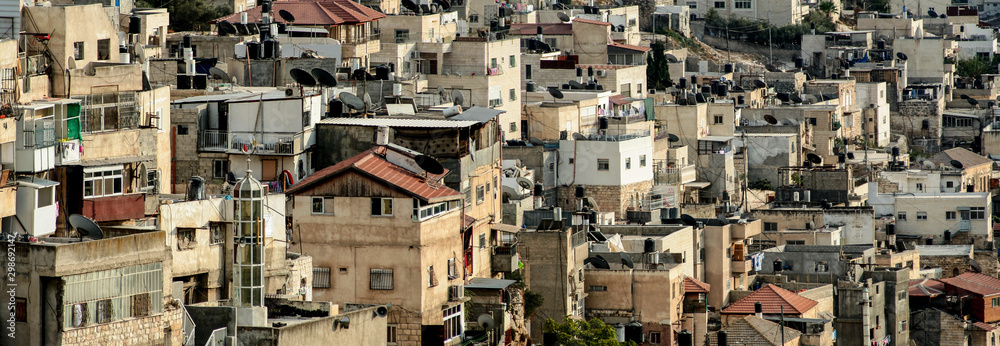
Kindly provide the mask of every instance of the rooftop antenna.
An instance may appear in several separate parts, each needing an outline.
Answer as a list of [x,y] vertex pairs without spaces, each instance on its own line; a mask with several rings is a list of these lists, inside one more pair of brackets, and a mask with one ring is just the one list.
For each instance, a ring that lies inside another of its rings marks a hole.
[[79,214],[71,214],[68,219],[69,224],[77,231],[81,242],[84,236],[96,240],[104,239],[104,234],[99,225],[91,219]]
[[358,110],[362,110],[365,108],[365,104],[363,100],[356,96],[348,92],[341,92],[338,97],[339,97],[340,101],[344,103],[347,107],[355,111]]

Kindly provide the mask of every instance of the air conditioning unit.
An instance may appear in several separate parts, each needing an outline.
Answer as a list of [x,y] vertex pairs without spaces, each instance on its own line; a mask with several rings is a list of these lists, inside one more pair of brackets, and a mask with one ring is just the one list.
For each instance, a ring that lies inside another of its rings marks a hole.
[[294,98],[298,98],[301,97],[301,89],[292,87],[294,88],[285,88],[284,92],[286,97]]
[[464,285],[453,285],[449,287],[449,299],[453,301],[456,301],[464,299]]
[[605,70],[599,70],[597,71],[596,72],[596,76],[599,77],[607,77],[607,71]]

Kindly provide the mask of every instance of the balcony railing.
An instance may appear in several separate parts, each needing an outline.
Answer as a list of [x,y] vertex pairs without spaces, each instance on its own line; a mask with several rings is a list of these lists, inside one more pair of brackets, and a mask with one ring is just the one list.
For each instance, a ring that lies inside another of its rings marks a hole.
[[610,135],[590,135],[587,140],[596,141],[624,141],[644,137],[650,136],[650,130],[639,130],[622,134]]
[[380,42],[381,34],[376,33],[374,34],[362,35],[359,37],[349,37],[341,42],[343,43],[341,44],[352,45],[362,44],[370,42]]
[[706,300],[683,300],[683,313],[703,313],[707,312],[708,304]]
[[495,76],[504,74],[501,66],[493,67],[489,67],[478,65],[461,65],[447,64],[442,67],[440,74],[443,75],[466,76]]
[[695,180],[697,176],[695,165],[689,165],[679,168],[673,167],[661,168],[657,168],[654,174],[654,181],[658,184],[669,184],[690,182]]
[[241,153],[245,151],[258,154],[295,154],[295,149],[294,140],[299,135],[295,133],[281,133],[267,132],[263,133],[241,132],[237,132],[213,130],[203,130],[199,135],[199,149],[205,151],[220,151],[234,153]]

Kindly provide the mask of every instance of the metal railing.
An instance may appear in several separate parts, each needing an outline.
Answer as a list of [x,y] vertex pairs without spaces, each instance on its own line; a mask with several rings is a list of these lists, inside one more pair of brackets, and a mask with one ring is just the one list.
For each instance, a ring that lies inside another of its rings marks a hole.
[[206,151],[221,151],[241,153],[245,151],[252,153],[263,154],[294,154],[295,150],[294,139],[300,134],[294,133],[280,133],[268,132],[260,133],[211,130],[204,130],[199,133],[199,140],[198,149]]
[[590,135],[587,140],[596,141],[624,141],[644,137],[650,136],[650,130],[638,130],[636,131],[628,132],[623,134],[611,135]]
[[683,313],[697,313],[701,312],[702,313],[707,312],[708,304],[706,300],[683,300]]
[[467,76],[481,76],[485,75],[490,76],[503,75],[503,68],[499,65],[495,68],[479,65],[461,65],[449,64],[443,66],[439,74],[444,75]]
[[359,37],[349,37],[341,42],[343,44],[354,45],[358,44],[362,44],[370,42],[379,42],[381,38],[381,34],[375,33],[373,34],[362,35]]
[[576,231],[578,232],[571,234],[572,247],[576,247],[587,242],[587,235],[585,231]]

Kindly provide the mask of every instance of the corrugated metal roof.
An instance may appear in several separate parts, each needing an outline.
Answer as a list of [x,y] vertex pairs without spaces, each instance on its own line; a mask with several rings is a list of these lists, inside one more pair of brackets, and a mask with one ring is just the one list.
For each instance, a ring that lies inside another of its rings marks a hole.
[[947,285],[956,287],[961,289],[967,291],[984,296],[991,296],[1000,294],[1000,279],[977,273],[966,272],[958,276],[940,280]]
[[320,121],[321,124],[343,125],[350,126],[361,126],[378,127],[382,126],[391,127],[408,127],[431,128],[455,128],[470,127],[479,123],[478,121],[462,120],[434,119],[394,118],[328,118]]
[[459,114],[449,118],[447,120],[458,121],[475,121],[479,123],[487,122],[506,112],[505,110],[500,110],[476,106],[475,106],[464,110]]
[[465,289],[495,289],[497,290],[505,288],[512,284],[516,282],[515,280],[497,279],[489,278],[472,278],[469,284],[465,285]]

